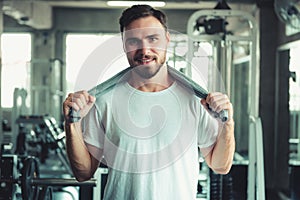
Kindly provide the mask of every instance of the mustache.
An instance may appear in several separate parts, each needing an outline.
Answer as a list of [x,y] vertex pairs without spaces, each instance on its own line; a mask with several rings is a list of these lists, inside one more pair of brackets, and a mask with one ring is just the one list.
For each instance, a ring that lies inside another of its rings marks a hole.
[[141,55],[137,55],[134,57],[134,61],[138,61],[142,59],[157,59],[157,56],[153,55],[143,55],[139,54]]

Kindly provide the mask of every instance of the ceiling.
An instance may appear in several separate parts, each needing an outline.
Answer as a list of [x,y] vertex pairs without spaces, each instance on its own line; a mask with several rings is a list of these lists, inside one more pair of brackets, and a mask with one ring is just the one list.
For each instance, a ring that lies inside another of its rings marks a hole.
[[[154,0],[152,1],[157,1],[174,2],[180,3],[185,2],[195,3],[208,2],[213,2],[217,3],[219,1],[223,1],[221,0]],[[258,0],[222,0],[230,3],[254,3]],[[68,2],[66,1],[73,2],[82,2],[80,1],[87,2],[106,2],[106,0],[63,0],[63,1]],[[62,1],[62,0],[30,0],[33,1],[54,1],[58,2]],[[146,0],[140,0],[142,1],[148,1]],[[135,0],[138,1],[140,1],[139,0]],[[125,0],[120,0],[123,1]]]
[[[19,4],[24,2],[29,3],[36,3],[38,2],[47,4],[54,7],[72,7],[93,8],[112,8],[108,6],[107,6],[106,2],[108,1],[105,0],[3,0],[4,4],[4,5],[15,4]],[[167,5],[163,8],[166,9],[184,9],[195,8],[197,9],[203,7],[211,6],[215,6],[218,2],[219,1],[226,1],[229,5],[234,4],[255,4],[257,0],[152,0],[155,1],[165,1]],[[260,0],[263,1],[273,1],[271,0]]]
[[[3,4],[2,9],[4,14],[13,18],[19,23],[25,24],[37,29],[48,29],[51,27],[52,23],[50,19],[52,19],[53,12],[53,8],[97,8],[112,9],[116,9],[116,7],[111,7],[107,5],[107,1],[101,0],[2,0]],[[202,1],[194,0],[163,0],[167,3],[162,9],[180,10],[209,9],[213,9],[217,4],[219,0],[200,0]],[[241,5],[255,5],[257,0],[227,0],[228,5],[233,9]],[[271,0],[259,0],[262,1],[273,1]]]

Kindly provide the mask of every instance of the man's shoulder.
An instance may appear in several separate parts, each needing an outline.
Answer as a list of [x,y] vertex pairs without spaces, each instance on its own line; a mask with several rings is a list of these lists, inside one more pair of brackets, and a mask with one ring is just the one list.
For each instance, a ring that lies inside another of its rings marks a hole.
[[128,67],[119,72],[112,77],[99,84],[90,90],[89,89],[89,93],[97,98],[102,98],[108,96],[117,88],[121,85],[125,83],[123,82],[126,81],[128,74],[129,70],[130,72],[131,67]]
[[126,88],[125,86],[126,82],[121,82],[110,86],[105,89],[103,89],[101,88],[101,84],[97,86],[92,89],[90,94],[96,97],[96,101],[100,101],[103,102],[111,100],[113,97],[114,99],[114,95],[116,95],[116,91],[118,91],[118,93]]

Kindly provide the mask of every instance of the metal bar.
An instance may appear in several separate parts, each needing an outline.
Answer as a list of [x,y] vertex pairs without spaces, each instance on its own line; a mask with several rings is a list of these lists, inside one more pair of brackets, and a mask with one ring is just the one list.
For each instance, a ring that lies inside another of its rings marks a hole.
[[[198,42],[204,41],[202,42],[209,41],[224,41],[224,37],[223,39],[222,36],[218,35],[212,35],[204,34],[202,35],[193,35],[189,36],[189,40],[190,39],[194,41],[200,41]],[[225,41],[238,41],[236,42],[245,41],[249,41],[249,42],[253,41],[253,36],[236,36],[226,35]]]
[[[98,184],[97,183],[96,179],[91,179],[87,181],[82,182],[78,182],[75,178],[68,178],[70,179],[62,178],[33,178],[31,181],[31,185],[36,186],[90,186],[94,187]],[[0,179],[0,183],[7,183],[20,184],[22,180],[18,179]]]
[[255,123],[255,118],[251,117],[253,118],[250,118],[249,135],[249,139],[248,144],[249,148],[248,153],[249,161],[248,168],[247,195],[247,199],[250,200],[255,200],[256,182],[256,163],[257,159],[256,154],[256,142]]
[[87,181],[82,182],[78,182],[75,178],[68,178],[70,179],[62,178],[34,178],[31,183],[35,186],[91,186],[93,187],[97,185],[96,179],[91,179]]
[[96,171],[94,175],[95,179],[96,177],[97,183],[96,187],[93,188],[93,199],[91,200],[99,200],[104,198],[101,195],[102,179],[102,169],[103,169],[105,168],[101,168],[99,167]]
[[7,183],[20,184],[20,181],[17,179],[0,179],[0,183],[2,184],[3,183]]
[[257,150],[256,154],[257,160],[257,190],[258,190],[257,194],[256,199],[263,200],[265,200],[265,186],[264,171],[264,167],[263,140],[263,135],[261,119],[257,117],[256,122],[256,144]]

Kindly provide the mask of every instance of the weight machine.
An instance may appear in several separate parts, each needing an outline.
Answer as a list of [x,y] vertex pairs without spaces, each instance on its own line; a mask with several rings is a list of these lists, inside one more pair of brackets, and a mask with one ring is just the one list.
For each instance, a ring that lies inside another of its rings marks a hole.
[[[248,166],[247,197],[250,200],[254,199],[265,200],[263,143],[262,126],[258,111],[259,97],[259,72],[258,59],[257,36],[257,25],[253,16],[248,13],[241,11],[226,9],[216,9],[212,10],[201,10],[193,13],[188,22],[187,28],[188,40],[187,65],[184,72],[190,77],[194,77],[198,71],[206,73],[200,73],[207,81],[207,87],[209,91],[225,91],[231,99],[236,113],[235,114],[236,128],[235,133],[237,141],[237,151],[241,152],[242,156],[236,152],[235,158],[239,157],[239,162],[235,159],[234,164],[241,162],[247,163]],[[202,58],[207,60],[208,66],[198,66]],[[243,134],[248,132],[248,138]]]
[[[19,131],[15,150],[11,151],[3,150],[6,149],[2,144],[0,168],[0,200],[12,199],[37,200],[52,199],[53,192],[53,188],[60,188],[72,186],[79,187],[79,199],[85,199],[90,195],[96,195],[100,192],[95,189],[92,193],[93,186],[98,188],[97,183],[100,179],[96,177],[88,181],[82,182],[78,182],[73,178],[72,173],[66,153],[65,144],[65,133],[57,124],[54,118],[50,116],[21,115],[16,121],[16,123],[19,127]],[[49,161],[56,166],[49,165]],[[56,172],[59,176],[55,176]]]

